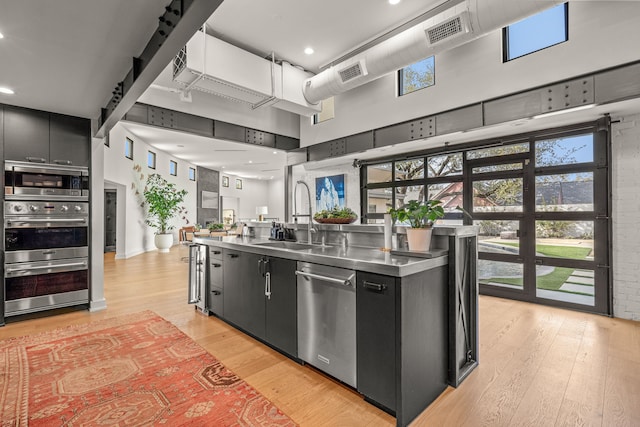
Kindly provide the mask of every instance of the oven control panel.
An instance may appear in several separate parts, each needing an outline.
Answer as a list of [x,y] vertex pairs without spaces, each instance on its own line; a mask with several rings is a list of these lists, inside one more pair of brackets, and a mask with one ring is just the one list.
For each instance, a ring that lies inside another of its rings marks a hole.
[[58,201],[54,202],[32,201],[6,201],[4,206],[5,210],[5,215],[45,215],[50,216],[54,215],[75,216],[86,216],[89,212],[89,203],[85,202],[72,202]]

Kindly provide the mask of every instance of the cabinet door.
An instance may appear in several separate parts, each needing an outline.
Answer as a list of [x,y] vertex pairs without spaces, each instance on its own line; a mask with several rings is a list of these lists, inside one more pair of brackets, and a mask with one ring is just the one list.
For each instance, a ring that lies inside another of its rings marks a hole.
[[297,313],[296,278],[295,273],[297,261],[278,258],[267,258],[271,289],[270,296],[266,296],[266,341],[281,350],[297,358]]
[[49,155],[51,163],[70,164],[78,166],[89,166],[90,160],[90,120],[81,118],[51,113],[50,118],[50,138]]
[[9,106],[4,106],[4,138],[5,160],[27,161],[36,159],[49,163],[49,113],[41,111],[32,110]]
[[395,278],[367,273],[357,272],[356,302],[357,326],[357,385],[358,391],[370,399],[392,410],[396,411],[396,289]]
[[223,271],[224,283],[223,303],[224,307],[224,318],[259,338],[264,339],[265,333],[264,279],[260,273],[260,255],[230,250],[224,250],[224,267]]

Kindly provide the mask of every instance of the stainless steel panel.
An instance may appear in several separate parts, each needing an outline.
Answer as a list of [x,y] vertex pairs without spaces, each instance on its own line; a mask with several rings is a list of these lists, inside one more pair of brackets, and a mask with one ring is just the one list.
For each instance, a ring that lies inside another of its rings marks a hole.
[[298,269],[297,278],[298,322],[298,357],[308,363],[353,387],[357,387],[356,352],[356,297],[355,286],[344,284],[355,279],[355,271],[302,262],[298,262]]
[[629,66],[601,73],[595,76],[595,102],[599,104],[612,102],[636,97],[640,95],[640,64],[635,64]]
[[67,175],[88,176],[88,168],[80,166],[70,166],[54,164],[36,164],[28,162],[14,161],[5,161],[5,171],[11,170],[17,172],[23,172],[47,174],[62,174]]
[[55,294],[13,300],[5,302],[5,316],[11,316],[40,311],[44,309],[51,309],[82,304],[87,304],[89,301],[88,296],[89,290],[81,290]]
[[195,304],[199,309],[204,311],[206,308],[206,273],[207,247],[204,245],[189,245],[189,277],[188,300],[188,304]]
[[460,131],[464,131],[481,127],[483,126],[482,107],[481,103],[474,105],[439,114],[436,117],[436,134],[441,135]]
[[73,258],[71,259],[63,259],[46,261],[28,262],[12,264],[5,264],[5,278],[16,277],[30,276],[71,271],[84,270],[88,268],[88,258]]
[[9,216],[16,219],[26,219],[43,216],[49,216],[57,218],[72,218],[76,219],[81,217],[88,218],[89,204],[85,202],[68,202],[58,201],[54,202],[34,201],[5,201],[5,216]]
[[44,217],[40,218],[26,217],[8,217],[4,223],[6,228],[37,228],[46,227],[50,228],[59,227],[86,227],[88,224],[88,217],[72,218],[58,218]]
[[45,249],[33,250],[11,251],[5,251],[5,264],[39,261],[73,258],[88,258],[88,247],[74,247],[72,248],[65,248]]
[[542,112],[542,95],[543,89],[540,89],[501,98],[496,100],[490,101],[484,103],[484,115],[485,125],[489,125],[501,123],[524,118],[532,117]]

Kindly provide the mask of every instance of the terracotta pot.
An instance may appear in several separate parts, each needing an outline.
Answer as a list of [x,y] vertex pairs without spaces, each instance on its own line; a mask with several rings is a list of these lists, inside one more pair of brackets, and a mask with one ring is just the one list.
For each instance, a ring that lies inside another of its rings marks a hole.
[[159,252],[165,253],[169,252],[169,248],[173,245],[173,236],[170,232],[166,234],[156,234],[154,240],[155,245],[158,249]]
[[430,247],[432,231],[431,227],[427,228],[407,228],[407,236],[408,246],[410,251],[420,251],[424,252],[429,251]]

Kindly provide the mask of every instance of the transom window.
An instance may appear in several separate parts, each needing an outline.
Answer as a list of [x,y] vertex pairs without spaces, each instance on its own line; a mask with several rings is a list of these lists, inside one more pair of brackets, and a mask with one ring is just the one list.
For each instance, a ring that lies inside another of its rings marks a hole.
[[127,137],[125,140],[124,153],[126,158],[133,160],[133,147],[134,143],[131,139]]
[[177,162],[170,160],[169,168],[170,172],[170,175],[175,176],[177,176]]
[[568,3],[564,3],[538,13],[506,27],[503,30],[503,54],[505,62],[518,58],[543,49],[568,41]]
[[156,169],[156,153],[152,152],[153,151],[148,151],[148,152],[147,158],[148,168],[152,169]]
[[189,167],[189,180],[194,181],[196,180],[196,169],[194,168]]
[[431,56],[415,63],[398,71],[398,92],[399,96],[405,95],[412,92],[431,86],[435,84],[435,60],[434,56]]

